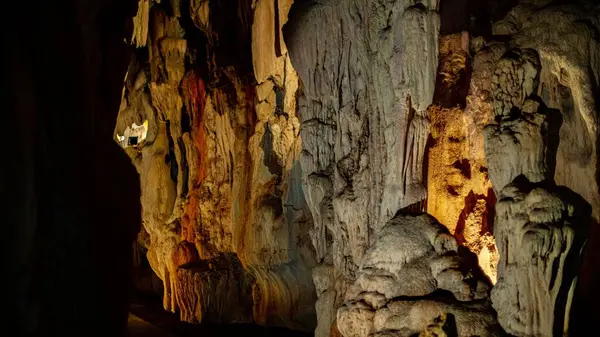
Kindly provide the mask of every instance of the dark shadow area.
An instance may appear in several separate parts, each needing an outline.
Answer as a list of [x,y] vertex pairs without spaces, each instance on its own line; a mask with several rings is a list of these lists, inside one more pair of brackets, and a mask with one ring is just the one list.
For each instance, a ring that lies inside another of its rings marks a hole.
[[[553,270],[552,282],[559,276],[561,280],[561,285],[556,302],[554,317],[555,317],[553,330],[555,336],[563,335],[565,315],[571,315],[571,320],[569,327],[569,336],[589,336],[589,332],[594,330],[579,330],[583,327],[592,322],[595,318],[587,322],[582,322],[578,317],[573,315],[583,312],[581,310],[587,311],[594,307],[581,306],[582,303],[577,298],[579,293],[582,289],[585,293],[585,297],[593,296],[598,291],[583,286],[580,280],[586,278],[586,273],[592,271],[597,272],[598,266],[596,265],[591,268],[585,265],[587,247],[584,246],[586,241],[590,242],[596,240],[594,236],[597,229],[597,224],[593,221],[591,216],[592,208],[590,204],[578,194],[563,186],[558,186],[555,188],[561,198],[574,206],[574,214],[571,220],[575,228],[579,227],[580,230],[575,232],[575,237],[573,243],[573,247],[583,247],[579,250],[572,249],[565,258],[563,276],[556,275],[556,270]],[[572,286],[576,286],[571,312],[565,312],[569,301],[569,291]],[[596,282],[593,287],[598,287]]]
[[464,233],[468,216],[475,211],[477,201],[484,200],[487,206],[482,217],[481,229],[480,234],[488,233],[493,234],[493,226],[495,214],[495,210],[496,198],[493,189],[489,188],[486,195],[480,194],[476,194],[471,191],[465,198],[464,207],[459,216],[454,236],[456,237],[458,243],[462,245],[466,243],[465,234]]
[[440,35],[452,34],[466,31],[475,36],[482,36],[487,39],[492,36],[491,22],[501,19],[507,14],[509,10],[520,2],[517,0],[441,0],[439,9],[441,20]]
[[445,333],[446,333],[447,337],[458,337],[458,333],[455,316],[452,314],[447,314],[446,321],[442,328]]
[[190,324],[179,321],[179,315],[167,312],[162,309],[162,301],[160,297],[138,294],[131,304],[131,312],[138,317],[151,324],[178,337],[195,337],[199,336],[206,337],[252,336],[261,337],[307,337],[313,334],[300,332],[283,328],[265,327],[254,324]]
[[137,11],[137,1],[95,0],[45,2],[41,1],[15,3],[14,13],[27,13],[27,20],[21,15],[9,15],[3,22],[2,35],[9,62],[2,62],[2,79],[6,94],[4,114],[8,123],[5,144],[16,143],[5,153],[12,160],[2,170],[1,191],[13,200],[7,204],[4,238],[8,243],[4,270],[10,291],[5,303],[10,313],[4,329],[12,336],[62,336],[66,337],[105,336],[124,336],[126,330],[133,241],[140,225],[139,178],[129,159],[112,139],[112,135],[130,52],[124,42],[125,37],[131,36],[131,19]]
[[458,254],[461,258],[463,262],[462,267],[462,271],[465,275],[470,272],[474,277],[470,279],[465,279],[464,281],[474,288],[476,288],[476,282],[479,280],[485,281],[488,285],[492,285],[490,280],[488,276],[483,272],[479,266],[478,256],[465,246],[459,245],[458,248]]
[[[597,320],[600,315],[600,307],[596,304],[600,303],[600,290],[598,286],[600,283],[600,226],[599,219],[594,219],[591,225],[586,246],[583,251],[584,255],[581,272],[580,272],[571,315],[572,336],[587,336],[590,332],[597,328]],[[596,111],[600,112],[600,85],[594,81],[591,81],[592,87],[592,91],[595,95]],[[596,135],[596,158],[600,158],[600,136]],[[595,176],[596,182],[600,182],[600,161],[596,161],[596,172]],[[600,185],[597,185],[597,190],[600,195]]]

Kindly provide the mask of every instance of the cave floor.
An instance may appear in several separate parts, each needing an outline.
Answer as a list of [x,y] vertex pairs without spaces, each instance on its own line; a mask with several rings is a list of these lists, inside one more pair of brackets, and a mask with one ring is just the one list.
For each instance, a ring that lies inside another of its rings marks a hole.
[[313,334],[305,333],[282,328],[272,327],[265,327],[254,324],[189,324],[180,321],[177,314],[173,314],[163,310],[157,303],[143,299],[139,299],[130,302],[130,312],[128,328],[128,337],[199,337],[228,337],[237,335],[263,337],[310,337],[314,336]]
[[128,323],[127,336],[130,337],[174,337],[176,336],[147,322],[140,318],[132,314],[129,315]]

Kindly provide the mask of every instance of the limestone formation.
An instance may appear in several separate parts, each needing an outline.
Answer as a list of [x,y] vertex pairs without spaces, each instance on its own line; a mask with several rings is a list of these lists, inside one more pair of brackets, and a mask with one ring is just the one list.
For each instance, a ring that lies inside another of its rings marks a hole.
[[497,124],[492,124],[486,128],[486,147],[490,176],[497,189],[507,185],[519,175],[523,175],[533,182],[538,182],[553,178],[556,148],[553,143],[558,136],[558,128],[560,124],[560,118],[555,111],[546,108],[544,103],[533,99],[526,99],[523,104],[522,108],[518,108],[509,116],[502,116]]
[[492,233],[495,198],[489,178],[484,148],[483,128],[493,118],[490,105],[481,102],[484,96],[477,86],[476,76],[485,76],[483,56],[471,58],[469,52],[470,35],[465,31],[461,33],[451,34],[440,38],[440,61],[434,101],[428,110],[428,116],[431,124],[427,166],[427,212],[435,217],[456,237],[459,243],[467,247],[478,256],[479,265],[493,283],[496,279],[497,252]]
[[5,119],[2,143],[6,145],[0,186],[5,198],[3,271],[7,276],[7,329],[17,336],[125,336],[129,282],[162,295],[163,307],[189,323],[242,323],[282,326],[325,337],[444,336],[588,336],[600,312],[600,192],[599,188],[600,44],[600,4],[593,0],[59,0],[15,2],[2,24],[5,61],[2,65]]
[[203,321],[208,321],[216,323],[248,323],[253,322],[253,304],[252,289],[254,281],[251,275],[245,271],[240,262],[234,254],[224,254],[213,259],[196,261],[181,265],[177,270],[177,286],[174,290],[181,306],[189,310],[183,311],[181,319],[187,322],[199,323]]
[[492,82],[492,93],[496,123],[486,127],[486,147],[490,176],[497,191],[511,182],[519,175],[523,175],[532,182],[539,182],[553,177],[556,148],[556,141],[560,124],[560,118],[555,111],[546,108],[545,104],[535,95],[539,84],[538,80],[540,67],[537,53],[532,50],[517,50],[510,50],[498,61]]
[[495,315],[487,299],[489,286],[476,266],[470,266],[459,257],[457,243],[444,227],[429,215],[397,215],[384,226],[375,238],[375,242],[366,253],[357,272],[356,280],[347,293],[344,305],[338,310],[337,319],[338,328],[345,337],[392,336],[412,336],[426,329],[431,322],[441,315],[450,315],[455,319],[457,336],[498,336],[503,335],[495,319]]
[[[560,140],[557,144],[555,173],[549,175],[556,179],[557,184],[567,186],[580,195],[593,206],[593,214],[596,219],[600,216],[600,197],[597,187],[596,169],[597,165],[598,109],[598,93],[597,84],[600,77],[600,44],[595,34],[600,26],[598,3],[581,3],[568,5],[562,4],[536,7],[530,4],[524,4],[514,7],[504,19],[496,23],[495,28],[496,33],[502,33],[510,38],[503,60],[498,66],[498,74],[517,69],[519,74],[511,73],[512,81],[518,77],[522,78],[520,93],[515,91],[511,96],[520,97],[529,92],[540,98],[547,107],[559,111],[562,116],[562,124],[559,131]],[[513,180],[504,178],[503,182],[494,183],[497,192]],[[508,31],[498,32],[498,26],[513,27]],[[539,62],[532,56],[527,56],[533,50],[538,56]],[[515,107],[520,107],[525,101],[515,102]],[[533,76],[533,69],[537,67],[537,75]],[[494,102],[499,107],[506,103]],[[514,90],[507,87],[506,92]]]
[[571,307],[576,278],[581,262],[581,252],[590,223],[590,209],[588,204],[579,196],[566,188],[548,186],[543,183],[535,184],[521,176],[501,191],[497,205],[495,232],[501,259],[498,268],[499,279],[492,291],[492,299],[494,307],[498,312],[498,319],[503,328],[509,333],[516,336],[557,336],[569,331],[567,322]]
[[433,98],[438,54],[439,17],[436,11],[437,1],[415,2],[402,0],[384,2],[343,0],[339,1],[303,1],[294,4],[291,17],[284,31],[292,62],[302,81],[302,90],[298,99],[302,144],[301,162],[304,187],[314,223],[311,236],[319,266],[313,272],[318,298],[316,305],[318,318],[316,336],[327,336],[335,319],[335,310],[343,302],[346,290],[354,280],[358,264],[367,249],[374,241],[374,235],[399,209],[423,200],[426,192],[423,182],[423,161],[428,132],[426,110]]
[[[128,70],[115,136],[135,164],[142,182],[143,228],[139,242],[153,270],[163,282],[164,308],[179,312],[183,321],[251,322],[314,331],[316,336],[399,336],[438,331],[436,319],[455,324],[458,336],[494,336],[503,334],[487,299],[488,284],[472,266],[478,262],[490,281],[495,282],[499,252],[505,260],[508,253],[498,250],[494,241],[512,244],[505,231],[523,220],[494,220],[496,198],[504,196],[506,186],[521,178],[530,181],[519,193],[544,200],[563,200],[564,193],[551,186],[554,180],[588,200],[597,219],[600,203],[597,187],[597,90],[598,76],[597,5],[548,5],[549,1],[526,1],[512,9],[493,0],[477,6],[488,13],[455,25],[446,11],[446,22],[440,22],[440,1],[377,0],[274,0],[236,1],[232,0],[140,1],[130,42],[138,48]],[[509,299],[533,266],[522,261],[516,273],[507,274],[508,262],[503,261],[495,301],[502,325],[510,332],[519,331],[512,314],[548,313],[536,306],[514,308],[498,299],[505,290]],[[547,235],[570,251],[579,249],[581,244],[562,229]],[[428,217],[395,216],[399,209],[426,211],[438,219],[448,232]],[[563,292],[549,293],[543,305],[557,307]],[[501,212],[511,219],[529,206],[521,205],[517,213],[507,211],[504,198]],[[466,1],[447,2],[444,9],[474,5]],[[562,268],[564,282],[557,286],[566,288],[574,274]],[[571,224],[568,211],[558,220]],[[552,253],[555,247],[543,248],[539,254]],[[535,290],[551,287],[544,280]]]
[[134,147],[125,148],[140,174],[142,189],[143,226],[149,239],[143,242],[149,264],[164,283],[164,308],[179,312],[182,320],[190,322],[253,322],[265,325],[279,325],[301,330],[313,330],[315,322],[315,294],[310,270],[314,263],[314,252],[308,234],[313,222],[304,196],[298,159],[301,149],[296,104],[298,78],[289,58],[281,32],[292,2],[261,0],[253,3],[238,1],[148,1],[142,0],[136,16],[133,43],[139,47],[129,68],[114,139],[119,140],[132,125],[147,125],[146,139]]
[[[590,15],[587,11],[593,7],[564,5],[550,6],[540,9],[530,5],[522,5],[514,8],[505,19],[495,25],[494,32],[511,37],[504,49],[496,48],[504,54],[496,62],[490,90],[496,120],[486,128],[486,155],[491,179],[498,197],[494,232],[500,255],[498,270],[498,282],[492,291],[493,306],[497,310],[499,322],[508,333],[518,336],[555,336],[571,333],[569,322],[573,300],[581,265],[583,248],[587,237],[592,215],[598,212],[598,192],[596,179],[589,164],[596,161],[596,156],[590,152],[581,153],[583,147],[592,152],[595,147],[587,138],[597,138],[597,115],[590,88],[597,78],[598,42],[579,23]],[[565,33],[576,31],[577,38],[565,40]],[[550,33],[543,27],[550,23],[557,28]],[[591,26],[598,27],[598,17],[589,21]],[[592,49],[581,48],[581,43],[590,44]],[[572,89],[566,91],[566,81]],[[556,187],[563,182],[567,187]]]

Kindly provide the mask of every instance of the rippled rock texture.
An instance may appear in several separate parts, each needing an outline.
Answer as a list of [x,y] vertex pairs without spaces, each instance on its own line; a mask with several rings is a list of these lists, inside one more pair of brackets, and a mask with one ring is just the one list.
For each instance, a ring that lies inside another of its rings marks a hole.
[[[402,336],[450,329],[460,336],[547,335],[568,327],[569,310],[594,282],[593,273],[576,279],[582,259],[587,256],[584,272],[596,263],[585,244],[589,228],[596,228],[600,207],[597,178],[598,98],[600,63],[598,5],[556,5],[548,1],[464,1],[356,0],[152,1],[142,0],[137,13],[131,43],[138,47],[126,78],[115,136],[133,161],[141,177],[143,228],[138,241],[152,268],[164,285],[164,306],[186,321],[253,322],[315,331],[315,336]],[[490,302],[488,288],[497,282]],[[513,246],[528,247],[516,255]]]
[[140,1],[132,43],[139,47],[127,75],[115,136],[124,134],[127,127],[147,121],[148,129],[145,140],[135,139],[125,149],[135,164],[142,182],[143,231],[139,241],[146,249],[148,262],[164,284],[164,305],[167,310],[179,311],[182,319],[189,322],[255,322],[260,324],[281,325],[301,330],[313,330],[315,323],[315,293],[310,271],[315,262],[315,253],[309,237],[312,221],[302,185],[298,159],[301,151],[300,124],[296,112],[298,78],[291,64],[281,33],[292,1],[194,1]]
[[[532,5],[519,5],[493,27],[494,34],[503,35],[509,42],[490,44],[481,50],[496,50],[490,93],[493,104],[494,120],[485,128],[486,152],[490,177],[498,197],[494,230],[500,256],[498,282],[492,291],[493,306],[497,310],[499,322],[508,333],[518,336],[554,336],[572,333],[575,326],[569,320],[581,318],[572,315],[573,296],[589,290],[586,277],[577,284],[576,275],[587,275],[580,270],[584,244],[589,234],[590,224],[597,224],[598,201],[597,164],[597,96],[599,42],[592,31],[598,28],[598,7],[558,5],[539,9]],[[588,261],[594,257],[588,249]]]
[[423,162],[429,126],[426,110],[433,98],[437,65],[439,21],[435,0],[416,4],[412,1],[344,1],[300,2],[294,5],[293,15],[285,30],[286,40],[294,67],[298,72],[303,85],[298,101],[303,145],[300,159],[307,200],[314,222],[311,238],[319,265],[312,271],[319,299],[316,304],[318,319],[317,336],[327,336],[335,319],[335,310],[343,301],[347,290],[356,277],[358,266],[366,251],[375,241],[375,234],[399,209],[422,201],[427,193],[423,181]]

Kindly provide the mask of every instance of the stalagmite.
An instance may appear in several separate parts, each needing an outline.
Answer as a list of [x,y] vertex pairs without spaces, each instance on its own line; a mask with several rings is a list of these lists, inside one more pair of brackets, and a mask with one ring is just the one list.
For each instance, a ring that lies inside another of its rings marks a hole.
[[[486,155],[489,166],[489,173],[498,197],[494,232],[500,255],[498,282],[492,291],[493,306],[497,310],[499,322],[508,333],[518,336],[555,336],[571,333],[573,327],[569,325],[572,305],[583,256],[583,250],[592,222],[592,215],[597,214],[597,188],[594,192],[581,184],[598,184],[586,171],[590,170],[589,161],[596,161],[595,155],[572,163],[565,162],[565,155],[576,158],[576,152],[569,141],[576,135],[562,131],[579,127],[578,134],[585,139],[590,133],[595,134],[596,122],[589,116],[590,102],[577,94],[588,89],[592,74],[581,76],[581,67],[597,68],[598,42],[590,38],[585,29],[579,31],[577,41],[566,39],[557,32],[572,32],[578,25],[577,19],[589,16],[582,7],[562,5],[536,11],[529,6],[516,6],[504,20],[494,25],[495,32],[505,34],[513,39],[495,64],[491,89],[495,119],[486,129]],[[555,93],[565,81],[570,81],[572,96],[558,99]],[[557,28],[551,33],[541,33],[543,24],[551,21]],[[587,41],[595,46],[591,49],[577,48],[572,45]],[[574,180],[566,177],[575,172],[572,165],[582,174]],[[579,146],[594,146],[585,142],[575,142]],[[580,124],[583,119],[589,123],[585,128]],[[568,186],[556,186],[562,182]]]
[[456,241],[435,219],[428,215],[397,215],[380,230],[376,237],[374,245],[367,251],[360,265],[355,283],[348,290],[343,306],[338,310],[337,322],[340,332],[346,337],[389,336],[412,336],[422,331],[439,316],[447,313],[456,319],[457,336],[501,336],[502,332],[495,319],[495,315],[487,299],[489,288],[476,266],[469,266],[460,258]]
[[500,192],[496,218],[495,233],[500,255],[500,263],[498,269],[499,279],[492,291],[493,306],[497,310],[499,322],[508,333],[518,336],[550,336],[561,335],[570,328],[564,325],[570,313],[573,289],[581,262],[581,252],[590,223],[590,207],[580,196],[565,188],[531,183],[522,175]]

